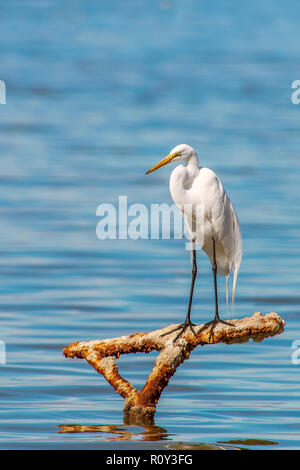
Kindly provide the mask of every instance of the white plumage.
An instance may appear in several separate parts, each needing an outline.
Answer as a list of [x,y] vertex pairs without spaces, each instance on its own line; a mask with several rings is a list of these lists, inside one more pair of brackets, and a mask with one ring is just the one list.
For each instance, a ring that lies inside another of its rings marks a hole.
[[[226,193],[220,180],[217,176],[211,169],[204,167],[199,167],[198,156],[193,148],[185,144],[182,144],[175,147],[170,153],[174,154],[180,151],[180,155],[172,160],[184,160],[186,165],[181,164],[176,167],[171,174],[170,179],[170,190],[173,201],[180,209],[184,215],[191,234],[195,234],[196,240],[203,250],[209,257],[211,264],[213,264],[212,238],[215,237],[216,247],[216,253],[217,273],[228,278],[232,270],[234,271],[232,300],[234,300],[236,281],[241,262],[242,254],[242,243],[240,226],[236,212],[229,198]],[[204,227],[198,225],[193,229],[193,223],[197,223],[196,216],[196,210],[184,212],[184,205],[203,205],[203,217]],[[228,281],[227,283],[226,295],[228,299]]]
[[[186,164],[179,164],[172,172],[170,178],[170,190],[173,201],[181,210],[186,220],[190,233],[208,256],[213,267],[215,253],[216,273],[227,277],[226,288],[226,298],[228,302],[228,279],[232,269],[234,273],[232,299],[234,301],[235,288],[242,257],[242,241],[239,221],[234,207],[226,193],[220,180],[211,169],[204,167],[199,167],[199,162],[196,150],[184,143],[173,148],[168,156],[148,171],[147,174],[171,162],[182,161]],[[196,217],[196,205],[201,205],[203,213],[203,219]],[[188,317],[180,334],[185,330],[187,326],[191,326],[188,312]],[[217,289],[215,280],[216,302],[216,317],[219,322],[217,300]],[[193,278],[191,294],[192,295],[194,278]],[[194,263],[196,263],[195,254],[194,255]]]

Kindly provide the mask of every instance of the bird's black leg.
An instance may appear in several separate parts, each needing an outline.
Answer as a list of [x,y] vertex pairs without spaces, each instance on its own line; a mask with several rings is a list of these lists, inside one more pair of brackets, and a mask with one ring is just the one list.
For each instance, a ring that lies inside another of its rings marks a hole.
[[215,240],[214,237],[212,241],[213,245],[213,263],[212,268],[214,281],[215,303],[215,315],[214,320],[211,321],[202,326],[198,332],[197,331],[198,334],[210,326],[211,326],[210,334],[209,337],[209,341],[210,341],[213,335],[213,331],[217,323],[222,323],[226,325],[233,326],[235,326],[234,325],[224,321],[219,318],[218,305],[218,301],[217,280],[217,270],[216,255],[215,244]]
[[165,336],[170,334],[174,332],[175,331],[180,330],[178,334],[174,340],[174,342],[185,332],[187,328],[190,328],[195,335],[196,337],[196,333],[193,328],[194,324],[192,323],[190,319],[192,303],[193,294],[194,290],[194,286],[197,273],[196,253],[196,249],[195,251],[194,247],[192,253],[193,259],[192,278],[190,292],[189,302],[187,315],[185,321],[185,322],[169,332],[163,334],[160,336]]

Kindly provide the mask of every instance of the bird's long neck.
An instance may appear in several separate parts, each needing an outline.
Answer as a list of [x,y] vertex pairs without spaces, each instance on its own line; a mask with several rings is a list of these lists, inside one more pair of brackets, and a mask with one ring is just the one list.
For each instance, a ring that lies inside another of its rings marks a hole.
[[180,207],[182,203],[187,202],[187,192],[190,188],[194,180],[199,172],[199,163],[197,155],[193,156],[186,160],[186,165],[179,165],[175,168],[171,174],[170,179],[170,191],[174,202]]
[[185,184],[187,185],[191,184],[196,176],[198,175],[199,171],[199,162],[197,154],[195,153],[186,161],[186,165],[185,170],[186,168],[186,173]]

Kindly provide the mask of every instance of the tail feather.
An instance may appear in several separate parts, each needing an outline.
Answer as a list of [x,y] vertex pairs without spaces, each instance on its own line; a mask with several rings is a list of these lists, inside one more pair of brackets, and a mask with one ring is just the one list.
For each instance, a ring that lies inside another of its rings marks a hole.
[[234,314],[234,304],[235,298],[236,284],[242,258],[242,240],[239,222],[236,214],[234,210],[233,209],[234,217],[234,231],[233,229],[235,242],[234,244],[235,248],[234,260],[233,263],[234,272],[233,276],[232,299],[232,311]]
[[227,315],[229,310],[228,305],[228,299],[229,283],[229,279],[230,273],[228,273],[226,277],[226,299],[227,313]]
[[235,267],[234,270],[233,282],[232,295],[232,311],[234,314],[234,303],[235,297],[236,283],[239,269],[237,268],[239,267]]

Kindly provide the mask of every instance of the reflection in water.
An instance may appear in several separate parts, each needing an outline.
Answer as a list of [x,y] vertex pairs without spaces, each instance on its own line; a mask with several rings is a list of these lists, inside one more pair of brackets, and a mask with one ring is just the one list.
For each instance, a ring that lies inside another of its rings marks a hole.
[[[86,425],[66,424],[58,425],[59,433],[96,433],[113,434],[115,437],[109,437],[103,440],[112,441],[159,441],[170,440],[169,437],[174,435],[167,432],[165,428],[153,425],[138,426],[130,425]],[[191,442],[176,442],[165,446],[166,449],[183,450],[243,450],[243,448],[239,447],[223,445],[215,444]],[[223,444],[229,444],[240,443],[247,444],[247,441],[255,441],[253,440],[229,441]],[[262,446],[263,443],[269,441],[260,441]],[[139,427],[143,429],[143,431],[138,431]]]
[[215,444],[204,443],[200,443],[192,442],[193,443],[185,442],[179,442],[174,444],[170,444],[166,446],[167,449],[182,450],[243,450],[243,448],[236,447],[232,446],[227,446]]
[[[66,424],[62,424],[57,427],[60,428],[59,433],[101,433],[112,434],[116,437],[111,437],[106,440],[121,440],[128,441],[133,440],[156,441],[167,440],[173,434],[168,434],[165,429],[155,425],[141,426],[119,425],[86,425]],[[138,428],[142,428],[143,431],[138,432]]]
[[240,444],[249,446],[253,446],[257,445],[261,446],[270,445],[278,445],[278,442],[274,441],[265,440],[257,439],[245,439],[243,440],[239,439],[235,439],[237,440],[222,441],[218,441],[219,443],[232,444]]

